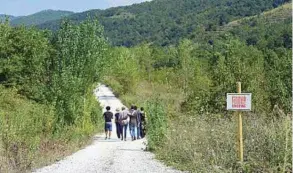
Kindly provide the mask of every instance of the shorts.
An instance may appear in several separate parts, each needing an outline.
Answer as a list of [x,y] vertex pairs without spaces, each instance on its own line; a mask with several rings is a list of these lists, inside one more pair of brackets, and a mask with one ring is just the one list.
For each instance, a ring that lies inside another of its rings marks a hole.
[[112,131],[112,122],[106,122],[105,125],[105,131]]

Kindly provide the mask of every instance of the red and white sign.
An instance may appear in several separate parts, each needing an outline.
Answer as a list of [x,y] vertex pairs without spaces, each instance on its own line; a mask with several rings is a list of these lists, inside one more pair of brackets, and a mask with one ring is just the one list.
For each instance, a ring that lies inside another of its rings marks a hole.
[[245,111],[251,110],[251,93],[227,93],[227,110],[241,110]]

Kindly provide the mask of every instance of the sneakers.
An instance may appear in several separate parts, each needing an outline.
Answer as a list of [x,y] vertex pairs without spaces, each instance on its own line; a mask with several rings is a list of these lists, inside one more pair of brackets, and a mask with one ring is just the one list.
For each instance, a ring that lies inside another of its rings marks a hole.
[[105,140],[107,140],[107,137],[105,137]]

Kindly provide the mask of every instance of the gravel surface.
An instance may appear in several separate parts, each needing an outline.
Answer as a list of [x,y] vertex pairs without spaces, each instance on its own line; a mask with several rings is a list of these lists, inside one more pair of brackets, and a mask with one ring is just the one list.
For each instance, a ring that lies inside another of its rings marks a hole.
[[[37,173],[181,173],[181,171],[178,171],[164,165],[158,161],[154,159],[154,155],[152,153],[144,151],[146,142],[145,139],[135,140],[137,141],[131,141],[129,131],[127,136],[127,141],[122,141],[117,138],[115,126],[113,122],[112,136],[111,139],[105,140],[105,134],[99,134],[94,137],[93,143],[89,146],[58,162],[52,165],[36,170],[34,171]],[[123,105],[120,100],[115,97],[110,89],[104,85],[99,85],[95,92],[97,98],[103,107],[109,105],[114,114],[116,107],[121,108]]]

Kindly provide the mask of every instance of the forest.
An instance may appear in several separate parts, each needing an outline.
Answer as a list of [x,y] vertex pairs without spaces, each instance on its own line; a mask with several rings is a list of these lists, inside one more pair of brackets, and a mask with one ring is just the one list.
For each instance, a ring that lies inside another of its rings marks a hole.
[[[292,87],[292,2],[279,6],[282,2],[276,1],[272,4],[265,1],[254,11],[245,9],[245,1],[235,4],[233,13],[247,10],[247,14],[242,13],[226,22],[213,25],[198,25],[187,35],[169,36],[177,41],[162,45],[163,41],[157,37],[158,44],[154,44],[147,36],[143,42],[127,45],[117,43],[124,46],[114,46],[106,37],[107,27],[102,25],[103,19],[89,17],[79,23],[73,20],[62,20],[59,29],[54,32],[25,26],[11,27],[8,21],[0,23],[0,172],[22,172],[51,163],[86,145],[94,134],[102,130],[102,110],[92,93],[98,82],[108,84],[128,107],[132,102],[144,107],[148,116],[148,149],[167,164],[182,170],[197,172],[290,172],[292,168],[292,135],[291,131]],[[253,93],[252,111],[243,113],[244,149],[244,164],[237,163],[236,146],[236,138],[237,120],[233,113],[226,110],[226,93],[236,93],[236,82],[242,82],[242,92]],[[133,9],[152,4],[148,3],[122,8]],[[206,3],[214,3],[221,7],[218,1],[202,1]],[[201,17],[206,19],[207,11]],[[153,3],[166,3],[162,0]],[[132,38],[125,35],[123,39]],[[158,29],[162,31],[168,31],[168,29]],[[184,3],[194,3],[190,0]],[[226,1],[219,1],[227,5]],[[183,24],[179,25],[186,28]]]
[[[222,26],[228,23],[241,18],[260,14],[265,11],[278,7],[287,2],[292,2],[289,0],[248,0],[244,1],[234,0],[204,0],[152,0],[154,1],[123,7],[117,7],[104,10],[92,10],[78,13],[68,16],[69,19],[77,23],[84,20],[89,16],[96,16],[105,29],[105,35],[108,39],[111,45],[116,46],[122,46],[131,47],[146,42],[154,44],[158,46],[165,46],[178,44],[181,38],[185,38],[191,36],[198,27],[202,27],[206,30],[215,30],[218,26]],[[43,29],[58,30],[61,20],[56,20],[54,21],[49,21],[36,26],[37,27]]]

